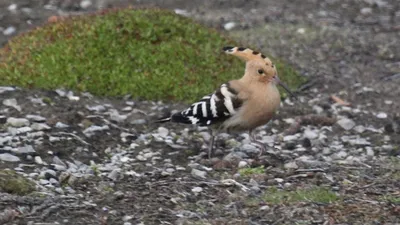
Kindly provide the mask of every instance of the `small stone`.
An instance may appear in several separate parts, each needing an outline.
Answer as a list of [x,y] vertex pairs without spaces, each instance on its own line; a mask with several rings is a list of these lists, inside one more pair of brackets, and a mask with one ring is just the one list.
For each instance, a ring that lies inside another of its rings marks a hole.
[[375,154],[375,153],[372,148],[368,147],[370,148],[366,148],[366,154],[369,156],[374,156]]
[[353,128],[356,132],[361,134],[362,133],[367,129],[365,127],[361,125],[358,125]]
[[138,120],[133,120],[131,123],[131,124],[136,125],[141,125],[146,124],[147,121],[144,119],[136,119]]
[[132,111],[132,107],[131,106],[128,106],[123,108],[122,109],[123,112],[128,112]]
[[2,103],[3,103],[3,105],[14,108],[15,109],[18,111],[21,111],[21,107],[18,104],[16,99],[14,98],[10,99],[4,99]]
[[84,0],[80,2],[80,7],[83,9],[88,9],[92,4],[93,3],[89,0]]
[[33,123],[30,127],[34,130],[40,131],[45,130],[50,130],[51,128],[51,127],[44,123]]
[[17,9],[17,4],[12,4],[10,5],[6,8],[10,11],[16,11]]
[[34,159],[35,163],[40,165],[44,164],[44,163],[40,156],[35,156]]
[[0,154],[0,159],[1,161],[12,162],[18,162],[20,161],[19,157],[13,155],[8,153],[2,153],[4,154]]
[[46,185],[50,183],[48,180],[44,179],[40,179],[39,182],[41,185]]
[[0,86],[0,94],[1,94],[5,92],[11,91],[15,91],[15,88],[12,87]]
[[127,115],[123,115],[119,114],[120,113],[116,110],[112,110],[110,114],[110,120],[118,123],[124,122],[127,118],[128,117]]
[[259,210],[264,211],[269,211],[270,209],[271,208],[267,205],[265,205],[259,208],[261,209]]
[[239,168],[243,168],[248,166],[248,163],[245,161],[240,161],[238,165]]
[[379,112],[376,116],[378,118],[383,119],[387,118],[387,114],[383,112]]
[[260,151],[257,147],[251,144],[243,144],[240,149],[247,154],[258,154]]
[[86,109],[90,110],[88,111],[102,112],[106,110],[106,107],[103,105],[97,105],[95,106],[86,106]]
[[229,22],[224,25],[224,29],[228,31],[233,29],[236,25],[236,23],[234,22]]
[[159,127],[158,130],[158,134],[162,137],[164,138],[168,136],[169,132],[169,130],[168,129],[163,127]]
[[312,140],[318,138],[318,133],[312,130],[308,129],[307,128],[304,132],[304,137],[309,139]]
[[284,182],[284,179],[280,178],[276,178],[274,179],[277,183],[281,183]]
[[284,136],[283,141],[286,142],[294,141],[298,139],[299,138],[295,135],[286,135],[288,136]]
[[125,195],[124,192],[120,191],[116,191],[115,193],[114,191],[114,196],[116,200],[120,200],[124,198]]
[[50,178],[49,180],[50,184],[57,185],[60,183],[54,178]]
[[46,120],[46,118],[38,115],[27,115],[26,118],[32,121],[37,122],[45,122]]
[[343,159],[347,157],[348,155],[349,154],[345,151],[341,151],[337,153],[333,156],[337,159]]
[[313,105],[312,109],[313,109],[314,112],[316,112],[316,114],[322,114],[324,110],[323,108],[317,105]]
[[291,162],[285,163],[284,166],[285,169],[298,169],[298,166],[295,161],[293,161]]
[[101,126],[93,125],[89,127],[84,130],[83,133],[86,135],[84,136],[90,137],[96,132],[108,130],[110,129],[108,125]]
[[56,128],[68,128],[69,126],[61,122],[57,122],[55,125]]
[[346,118],[342,118],[344,119],[341,119],[337,121],[338,125],[342,127],[342,128],[346,130],[350,130],[356,125],[354,121],[350,119]]
[[196,169],[193,168],[191,172],[191,174],[192,176],[205,179],[207,174],[207,172]]
[[195,187],[190,190],[196,195],[203,191],[203,188],[199,187]]
[[304,34],[306,32],[305,28],[299,28],[298,30],[297,28],[297,33],[302,34]]
[[119,169],[115,169],[113,170],[109,173],[107,177],[112,180],[115,181],[118,179],[120,170]]
[[16,28],[13,26],[9,26],[11,27],[7,27],[3,32],[3,35],[8,36],[14,34],[16,32]]
[[29,126],[30,123],[29,120],[28,120],[24,118],[19,118],[9,117],[7,120],[7,124],[8,124],[14,127],[18,127]]
[[186,17],[190,16],[190,13],[186,11],[188,10],[181,9],[174,9],[174,12],[179,15],[186,16]]
[[372,14],[372,8],[366,7],[364,9],[363,7],[360,11],[361,14],[363,15],[367,15]]
[[18,147],[14,152],[20,154],[29,154],[34,153],[36,152],[33,147],[32,145],[26,145],[22,147]]

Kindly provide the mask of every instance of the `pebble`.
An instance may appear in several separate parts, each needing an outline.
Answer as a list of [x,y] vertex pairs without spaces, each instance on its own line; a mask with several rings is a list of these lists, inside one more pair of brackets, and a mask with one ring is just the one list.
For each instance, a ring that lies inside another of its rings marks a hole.
[[0,86],[0,94],[1,94],[5,92],[11,91],[15,91],[15,88],[12,87]]
[[304,132],[304,137],[309,139],[312,140],[318,138],[319,134],[318,136],[318,133],[312,130],[308,129],[307,128]]
[[34,160],[36,164],[40,164],[40,165],[44,164],[44,163],[40,156],[36,156],[35,155]]
[[159,127],[157,130],[159,135],[164,138],[166,138],[168,136],[169,132],[169,130],[167,128],[163,127]]
[[32,145],[24,145],[26,146],[18,147],[15,152],[15,153],[22,154],[27,154],[34,153],[36,152],[33,147]]
[[354,121],[350,119],[346,118],[342,118],[344,119],[341,119],[337,121],[338,125],[342,127],[342,128],[346,130],[350,130],[356,125]]
[[233,29],[236,25],[236,23],[234,22],[229,22],[225,24],[224,25],[224,29],[228,31]]
[[240,161],[238,164],[238,168],[244,168],[248,166],[248,163],[245,161]]
[[13,26],[9,26],[11,27],[7,27],[3,32],[3,33],[5,36],[9,36],[15,33],[16,32],[16,28]]
[[203,188],[199,187],[195,187],[190,190],[196,195],[203,191]]
[[288,136],[284,136],[283,141],[286,142],[294,141],[298,139],[299,138],[295,135],[286,135]]
[[13,155],[8,153],[2,153],[4,154],[0,154],[0,160],[3,161],[12,162],[16,162],[20,161],[19,157]]
[[51,127],[44,123],[33,123],[30,127],[34,130],[40,131],[45,130],[50,130],[51,128]]
[[26,115],[26,118],[32,121],[37,122],[45,122],[46,120],[46,118],[38,115]]
[[7,120],[7,124],[8,124],[14,127],[18,127],[29,126],[30,123],[28,119],[23,118],[19,118],[9,117]]
[[14,98],[10,99],[6,99],[2,101],[3,105],[10,107],[12,107],[18,111],[21,111],[21,107],[18,104],[16,99]]
[[56,128],[68,128],[69,126],[61,122],[57,122],[55,125]]
[[383,112],[380,112],[375,116],[380,119],[384,119],[387,118],[387,114]]
[[191,171],[191,174],[192,176],[204,179],[206,178],[207,172],[203,171],[193,168]]
[[83,9],[88,9],[92,4],[93,3],[89,0],[84,0],[80,2],[80,7]]
[[136,119],[138,120],[133,120],[131,123],[131,124],[136,125],[141,125],[146,124],[147,121],[144,119]]
[[112,180],[115,181],[118,179],[120,171],[120,169],[115,169],[113,170],[109,173],[107,177]]

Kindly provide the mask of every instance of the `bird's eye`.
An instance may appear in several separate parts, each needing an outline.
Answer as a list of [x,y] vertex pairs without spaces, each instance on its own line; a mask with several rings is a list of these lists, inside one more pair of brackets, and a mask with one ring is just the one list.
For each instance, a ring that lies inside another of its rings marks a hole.
[[258,72],[259,74],[263,74],[265,72],[261,69],[259,69]]

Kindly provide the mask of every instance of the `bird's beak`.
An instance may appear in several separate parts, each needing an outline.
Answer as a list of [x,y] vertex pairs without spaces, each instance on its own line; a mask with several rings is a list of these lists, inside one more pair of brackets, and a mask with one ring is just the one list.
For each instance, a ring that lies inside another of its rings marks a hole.
[[278,84],[286,90],[284,91],[287,91],[290,95],[296,99],[297,99],[296,95],[294,95],[294,94],[285,83],[280,80],[278,76],[275,77],[277,84]]

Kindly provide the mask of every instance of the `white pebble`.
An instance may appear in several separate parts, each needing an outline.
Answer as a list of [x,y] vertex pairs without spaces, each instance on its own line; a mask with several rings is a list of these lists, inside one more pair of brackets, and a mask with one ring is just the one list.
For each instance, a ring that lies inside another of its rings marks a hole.
[[379,112],[376,116],[378,118],[383,119],[387,118],[387,114],[383,112]]
[[191,189],[192,192],[196,194],[197,194],[203,191],[203,188],[199,187],[195,187]]
[[234,22],[229,22],[224,25],[224,29],[230,31],[228,30],[232,30],[236,25],[236,23]]
[[338,125],[342,127],[342,128],[346,130],[350,130],[356,125],[354,121],[352,120],[347,118],[343,118],[344,119],[340,119],[338,122],[337,120]]
[[245,161],[240,161],[238,165],[239,168],[243,168],[248,166],[248,163]]
[[7,28],[3,31],[3,33],[6,37],[7,36],[14,34],[16,32],[16,28],[12,26],[11,26]]

